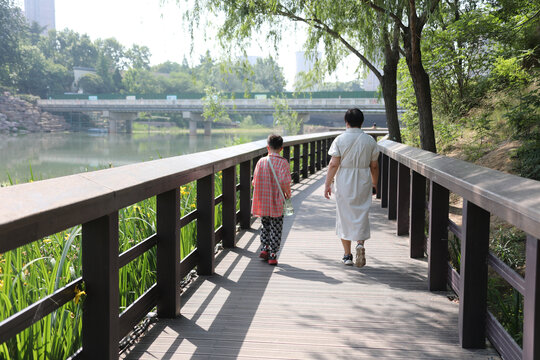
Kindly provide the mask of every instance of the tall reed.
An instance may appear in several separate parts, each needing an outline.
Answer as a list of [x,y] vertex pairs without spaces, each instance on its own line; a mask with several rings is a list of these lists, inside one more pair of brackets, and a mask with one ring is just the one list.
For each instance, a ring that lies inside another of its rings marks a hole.
[[[81,226],[79,225],[0,255],[0,320],[3,320],[59,289],[82,275],[81,254]],[[82,295],[31,326],[0,346],[0,359],[63,359],[68,357],[81,347],[82,311],[85,296]],[[152,197],[138,203],[119,210],[119,253],[123,252],[147,238],[156,232],[156,198]],[[119,303],[120,311],[124,310],[156,282],[156,251],[154,247],[119,270]],[[180,187],[180,212],[183,216],[196,209],[196,181]],[[190,253],[196,246],[196,220],[181,229],[181,259]],[[222,175],[219,173],[215,175],[216,196],[221,195]],[[216,229],[222,224],[221,203],[216,208]]]

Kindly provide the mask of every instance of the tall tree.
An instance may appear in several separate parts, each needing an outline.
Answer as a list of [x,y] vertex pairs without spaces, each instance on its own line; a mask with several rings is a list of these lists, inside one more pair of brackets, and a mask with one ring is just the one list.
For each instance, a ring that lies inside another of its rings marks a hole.
[[149,63],[150,65],[150,59],[151,55],[150,50],[147,46],[142,46],[134,44],[131,48],[126,51],[125,56],[127,59],[130,66],[135,69],[140,69],[149,70],[150,68]]
[[[215,0],[195,0],[191,10],[186,13],[192,21],[192,29],[205,15],[204,11],[220,11],[226,15],[219,32],[221,39],[227,41],[242,41],[249,38],[254,33],[267,29],[267,39],[276,43],[280,40],[284,29],[282,19],[287,19],[297,23],[302,23],[308,25],[308,38],[303,46],[312,54],[317,54],[320,42],[325,46],[326,63],[319,62],[317,68],[318,76],[322,78],[322,73],[335,71],[339,62],[352,53],[379,78],[384,96],[390,139],[401,141],[397,112],[396,87],[397,64],[399,59],[399,35],[398,24],[386,13],[377,11],[368,6],[363,6],[361,1],[350,0],[346,1],[321,0],[317,1],[293,0],[243,0],[237,1]],[[399,1],[394,1],[394,6],[388,8],[395,16],[400,15],[403,7]],[[383,72],[379,71],[376,64],[384,60]]]
[[20,44],[24,37],[25,29],[25,21],[20,8],[16,7],[12,0],[0,0],[0,84],[12,85],[13,80],[11,75],[14,67],[21,62],[21,57]]

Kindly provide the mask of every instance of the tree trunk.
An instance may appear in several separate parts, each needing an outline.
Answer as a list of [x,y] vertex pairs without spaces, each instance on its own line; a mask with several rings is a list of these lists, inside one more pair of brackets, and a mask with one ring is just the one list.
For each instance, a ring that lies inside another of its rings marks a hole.
[[384,73],[380,82],[382,89],[385,106],[387,125],[389,133],[389,139],[398,142],[402,143],[397,108],[397,70],[399,58],[399,51],[385,51],[385,64],[383,68]]
[[420,134],[420,140],[422,149],[436,153],[436,146],[433,123],[432,104],[429,76],[423,67],[421,59],[420,41],[421,37],[421,27],[417,28],[412,36],[410,26],[407,31],[403,32],[404,47],[406,60],[413,84],[418,110]]

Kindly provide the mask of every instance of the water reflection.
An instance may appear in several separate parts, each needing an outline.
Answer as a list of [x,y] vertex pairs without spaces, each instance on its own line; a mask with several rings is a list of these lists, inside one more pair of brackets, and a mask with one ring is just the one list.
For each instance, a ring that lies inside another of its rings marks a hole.
[[[10,176],[14,182],[22,183],[30,180],[32,172],[35,180],[55,177],[138,162],[208,150],[232,145],[234,140],[234,134],[219,134],[190,136],[186,134],[106,134],[67,133],[63,134],[31,134],[14,136],[0,135],[0,182],[8,182]],[[269,132],[264,131],[242,135],[242,139],[253,141],[265,138]]]

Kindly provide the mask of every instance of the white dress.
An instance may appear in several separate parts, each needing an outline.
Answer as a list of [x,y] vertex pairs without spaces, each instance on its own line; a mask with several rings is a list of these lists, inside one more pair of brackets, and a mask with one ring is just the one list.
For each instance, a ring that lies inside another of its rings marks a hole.
[[328,154],[332,156],[341,158],[340,166],[335,177],[334,191],[336,202],[336,233],[341,239],[354,241],[370,239],[370,230],[368,213],[371,205],[372,191],[371,175],[369,166],[371,161],[377,161],[379,153],[376,141],[369,135],[358,128],[349,128],[335,139],[330,147]]

